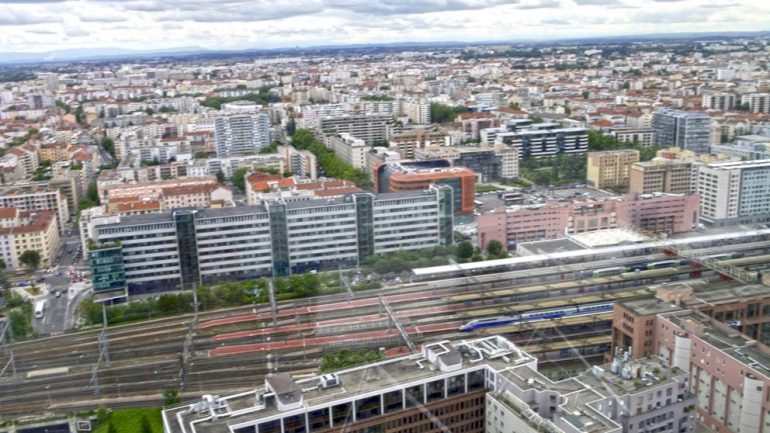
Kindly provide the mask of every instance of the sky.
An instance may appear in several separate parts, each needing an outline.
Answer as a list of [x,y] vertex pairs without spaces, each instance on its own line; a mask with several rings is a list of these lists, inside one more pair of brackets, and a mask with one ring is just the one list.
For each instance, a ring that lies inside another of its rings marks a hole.
[[770,30],[770,0],[397,0],[0,0],[0,52],[37,52],[68,49],[119,48],[147,51],[166,48],[193,47],[212,49],[274,48],[339,44],[447,41],[486,41],[563,39],[594,36],[635,35],[661,33]]

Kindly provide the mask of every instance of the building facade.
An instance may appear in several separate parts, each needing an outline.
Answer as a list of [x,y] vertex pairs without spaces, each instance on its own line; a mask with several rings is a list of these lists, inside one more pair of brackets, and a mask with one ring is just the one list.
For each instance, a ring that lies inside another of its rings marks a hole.
[[660,158],[656,158],[652,160],[644,162],[638,162],[631,165],[629,180],[629,193],[650,194],[658,192],[676,194],[688,194],[693,192],[693,163],[689,161]]
[[504,132],[496,134],[495,141],[516,148],[519,152],[519,157],[548,157],[563,154],[578,154],[588,152],[588,130],[584,128],[550,128],[529,129],[513,132]]
[[222,158],[255,154],[259,153],[260,149],[269,146],[270,142],[269,116],[265,113],[241,113],[217,116],[214,120],[214,126],[216,145],[217,157]]
[[652,129],[656,131],[657,145],[663,147],[677,147],[699,153],[709,153],[710,135],[711,122],[709,117],[702,114],[676,110],[663,109],[653,114]]
[[56,214],[58,227],[60,233],[63,231],[64,225],[69,220],[70,214],[68,203],[66,198],[61,190],[38,183],[32,183],[30,184],[19,184],[0,188],[0,207],[7,208],[14,208],[30,212],[50,210]]
[[351,194],[341,198],[286,201],[279,199],[265,200],[261,205],[213,209],[181,209],[170,213],[150,214],[104,220],[103,225],[96,221],[91,229],[94,245],[113,245],[121,251],[126,287],[130,293],[176,290],[218,281],[247,279],[265,276],[284,276],[309,270],[335,269],[339,266],[356,266],[370,256],[400,250],[413,250],[451,244],[453,236],[453,190],[446,186],[434,186],[425,191],[375,195],[368,193]]
[[598,188],[624,187],[628,186],[631,167],[632,164],[638,162],[640,155],[638,150],[632,149],[624,149],[622,150],[616,150],[597,152],[589,152],[587,155],[587,164],[586,179],[588,183]]
[[22,269],[26,266],[19,260],[25,251],[36,251],[40,257],[40,267],[47,267],[52,266],[60,247],[60,239],[57,221],[56,213],[50,210],[29,212],[11,208],[0,208],[0,256],[9,270]]
[[701,204],[701,213],[703,218],[710,223],[743,221],[752,222],[770,221],[770,160],[754,160],[756,161],[728,162],[705,164],[698,167],[697,192],[702,197]]
[[389,129],[391,124],[394,120],[393,116],[385,114],[343,114],[345,115],[326,117],[320,118],[318,122],[318,130],[323,137],[336,134],[341,134],[345,133],[362,140],[369,146],[382,142],[387,141],[390,132]]
[[326,136],[327,147],[331,149],[336,155],[348,164],[359,169],[364,169],[366,166],[366,154],[370,148],[364,140],[355,137],[347,133]]
[[602,200],[576,200],[566,203],[551,201],[541,205],[500,208],[478,217],[478,237],[480,246],[485,249],[491,240],[498,240],[508,248],[515,248],[516,243],[557,238],[567,235],[621,227],[629,225],[660,233],[676,233],[687,232],[695,229],[698,223],[699,199],[697,195],[655,194],[651,195],[629,194],[618,198]]

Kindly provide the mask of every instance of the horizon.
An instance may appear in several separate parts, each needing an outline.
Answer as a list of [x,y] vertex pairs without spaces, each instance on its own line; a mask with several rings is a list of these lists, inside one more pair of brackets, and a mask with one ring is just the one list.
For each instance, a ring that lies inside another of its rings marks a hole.
[[770,4],[751,0],[522,0],[511,2],[503,0],[464,0],[378,1],[305,0],[275,4],[266,1],[224,0],[214,3],[203,0],[180,0],[163,2],[155,0],[0,0],[0,40],[4,53],[33,54],[72,50],[127,50],[139,52],[194,49],[202,51],[236,51],[305,48],[332,46],[457,43],[526,43],[601,38],[710,33],[749,33],[770,31]]

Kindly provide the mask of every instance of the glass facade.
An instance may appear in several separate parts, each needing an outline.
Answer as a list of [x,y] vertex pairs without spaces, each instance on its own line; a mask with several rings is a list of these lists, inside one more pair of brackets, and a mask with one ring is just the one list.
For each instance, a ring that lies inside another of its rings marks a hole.
[[273,259],[273,276],[278,277],[288,276],[290,272],[289,253],[289,247],[286,208],[285,204],[276,202],[268,203],[268,211],[270,223],[271,240]]
[[366,258],[375,254],[374,229],[374,220],[373,197],[371,194],[357,194],[353,197],[356,204],[357,230],[358,246],[359,263],[365,263]]
[[119,246],[111,247],[92,250],[88,252],[88,260],[92,278],[93,289],[95,293],[113,290],[125,289],[126,285],[126,279],[123,261],[122,248]]
[[192,289],[194,284],[200,284],[200,278],[195,223],[195,211],[176,211],[174,215],[179,256],[181,282],[183,290]]
[[450,245],[453,243],[454,223],[454,201],[453,197],[454,193],[454,189],[444,186],[438,186],[437,189],[439,205],[439,242],[443,245]]

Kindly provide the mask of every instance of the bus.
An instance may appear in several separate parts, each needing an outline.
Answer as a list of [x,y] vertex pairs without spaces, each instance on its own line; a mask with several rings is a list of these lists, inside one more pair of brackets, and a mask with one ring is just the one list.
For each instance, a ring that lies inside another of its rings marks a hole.
[[37,301],[35,305],[34,316],[37,320],[43,318],[46,310],[46,308],[47,310],[48,300],[43,299],[45,300],[41,300]]

